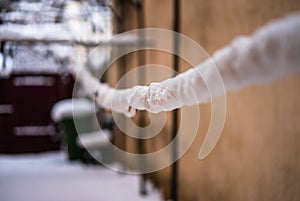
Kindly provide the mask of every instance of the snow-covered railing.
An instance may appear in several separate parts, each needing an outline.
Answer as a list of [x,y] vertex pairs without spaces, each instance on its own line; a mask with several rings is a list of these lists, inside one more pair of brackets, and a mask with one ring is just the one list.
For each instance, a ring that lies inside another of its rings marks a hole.
[[101,45],[101,46],[105,45],[114,46],[136,46],[141,44],[150,43],[150,39],[141,40],[138,36],[134,35],[125,34],[119,37],[112,39],[108,37],[104,36],[103,37],[99,37],[95,40],[92,38],[88,40],[82,40],[73,36],[68,30],[65,24],[34,24],[30,25],[10,24],[7,24],[0,26],[0,41],[13,41],[44,42],[67,42],[85,46],[94,47]]

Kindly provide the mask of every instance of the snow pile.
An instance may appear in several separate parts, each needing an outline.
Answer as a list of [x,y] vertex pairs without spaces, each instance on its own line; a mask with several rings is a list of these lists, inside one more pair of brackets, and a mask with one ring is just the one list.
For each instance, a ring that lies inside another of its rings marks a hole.
[[56,122],[58,122],[65,118],[69,119],[74,117],[80,117],[91,114],[97,111],[95,109],[95,104],[87,99],[81,98],[83,99],[68,99],[60,101],[55,104],[52,109],[51,114],[52,119]]

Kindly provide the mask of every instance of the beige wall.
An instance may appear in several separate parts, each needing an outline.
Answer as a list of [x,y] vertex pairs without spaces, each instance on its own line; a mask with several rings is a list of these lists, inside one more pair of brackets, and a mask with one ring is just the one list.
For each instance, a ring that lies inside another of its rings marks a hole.
[[[195,141],[190,149],[179,162],[180,169],[179,192],[180,200],[186,201],[199,200],[241,200],[245,201],[260,200],[280,201],[285,200],[300,200],[300,96],[299,92],[300,80],[300,75],[292,75],[265,86],[257,86],[249,87],[238,92],[231,92],[227,94],[227,114],[225,126],[221,139],[209,157],[204,160],[198,160],[198,154],[210,120],[210,105],[200,105],[201,119],[199,131]],[[181,0],[181,32],[199,43],[210,54],[227,44],[235,37],[241,34],[250,34],[262,25],[271,20],[285,15],[294,11],[300,10],[300,0],[255,0],[251,1],[241,0]],[[146,27],[151,27],[172,29],[172,0],[145,0],[144,4],[146,19]],[[164,190],[167,199],[169,192],[169,168],[149,175],[157,185]],[[172,56],[161,52],[147,51],[147,62],[163,64],[168,66],[172,65]],[[148,151],[155,150],[169,142],[165,136],[170,136],[170,128],[171,120],[161,135],[148,142],[146,146]],[[124,31],[137,28],[135,10],[131,5],[125,4],[127,13],[123,13]],[[137,64],[136,55],[131,55],[124,61],[129,69]],[[134,149],[136,141],[127,139],[127,148]],[[182,65],[182,70],[186,69],[186,65]],[[187,115],[181,118],[189,118]]]

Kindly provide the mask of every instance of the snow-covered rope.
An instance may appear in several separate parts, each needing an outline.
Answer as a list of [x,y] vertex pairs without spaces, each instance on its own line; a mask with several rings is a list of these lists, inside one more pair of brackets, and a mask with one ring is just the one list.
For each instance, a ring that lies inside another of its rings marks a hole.
[[[169,111],[182,106],[203,103],[208,103],[210,99],[209,93],[203,80],[207,80],[213,82],[215,72],[213,68],[214,64],[219,71],[224,83],[225,91],[237,90],[255,84],[264,84],[269,83],[286,75],[291,73],[300,71],[300,14],[292,15],[278,21],[273,22],[261,28],[250,37],[238,37],[229,45],[216,52],[211,59],[208,59],[201,64],[177,76],[158,83],[153,83],[146,87],[142,87],[136,90],[131,96],[129,100],[129,106],[141,110],[146,110],[150,112],[154,112]],[[222,90],[211,93],[211,95],[216,96],[222,95]],[[192,98],[196,95],[197,98]]]
[[[131,117],[135,115],[135,110],[145,110],[156,113],[163,111],[169,111],[182,106],[203,103],[208,103],[210,100],[210,95],[203,80],[212,80],[215,72],[213,68],[215,64],[223,80],[226,92],[239,89],[256,84],[264,84],[269,83],[286,75],[291,73],[300,71],[300,14],[296,14],[271,23],[261,28],[250,37],[239,37],[226,47],[216,52],[213,56],[197,66],[177,76],[158,83],[153,83],[148,86],[136,86],[132,88],[118,90],[110,87],[106,84],[101,84],[86,71],[82,71],[78,76],[84,87],[92,96],[97,95],[95,99],[99,106],[125,115]],[[221,90],[211,94],[214,96],[223,95]],[[197,99],[192,98],[196,95]]]
[[139,86],[127,89],[117,89],[110,87],[107,83],[102,83],[91,74],[86,67],[82,67],[83,61],[84,59],[79,55],[85,55],[84,51],[80,48],[78,48],[78,55],[70,66],[70,70],[78,82],[81,83],[81,86],[88,96],[96,102],[98,106],[102,108],[107,110],[111,110],[117,113],[121,113],[127,116],[127,117],[131,117],[135,115],[136,109],[130,108],[129,103],[130,96],[134,93],[135,90],[142,86]]

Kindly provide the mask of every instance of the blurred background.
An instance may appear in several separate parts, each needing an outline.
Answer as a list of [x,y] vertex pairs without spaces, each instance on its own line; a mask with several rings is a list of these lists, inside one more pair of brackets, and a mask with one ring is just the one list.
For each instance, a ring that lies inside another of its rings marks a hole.
[[[112,55],[129,45],[138,45],[141,36],[134,36],[121,41],[109,42],[114,35],[138,28],[159,28],[178,31],[194,40],[210,54],[223,47],[237,36],[250,34],[266,23],[284,16],[300,11],[300,0],[231,0],[227,1],[213,0],[209,1],[201,0],[89,0],[85,1],[53,0],[0,0],[0,190],[0,201],[35,200],[175,200],[189,201],[200,200],[300,200],[300,114],[299,75],[291,75],[266,86],[252,86],[237,92],[227,93],[227,112],[225,125],[222,136],[213,152],[204,160],[198,160],[198,154],[211,120],[211,104],[199,105],[201,119],[197,137],[188,152],[176,163],[160,171],[141,175],[129,175],[115,172],[101,165],[94,157],[99,157],[117,170],[134,170],[136,161],[130,161],[108,153],[108,141],[123,150],[133,153],[149,153],[159,150],[170,142],[176,133],[178,119],[191,117],[168,112],[166,126],[154,139],[138,140],[126,135],[116,126],[111,113],[96,107],[97,121],[90,116],[95,113],[95,104],[79,84],[75,84],[72,68],[76,66],[84,67],[95,76],[104,73],[99,81],[109,83],[113,88],[124,74],[138,66],[153,63],[172,67],[177,66],[181,72],[191,67],[188,63],[165,52],[150,50],[137,51],[122,57],[116,61],[111,61]],[[144,126],[149,123],[148,113],[139,112],[132,120],[138,125]],[[143,77],[144,84],[150,83],[156,74],[147,68]],[[190,132],[188,127],[181,130],[180,143],[185,144],[185,136]],[[74,119],[81,124],[80,132],[75,129]],[[102,132],[97,129],[97,124],[101,124]],[[159,79],[170,75],[157,75]],[[147,161],[147,163],[159,163],[159,161]],[[133,84],[128,80],[126,87]],[[106,44],[95,50],[99,44]],[[106,70],[105,66],[113,62]],[[73,116],[74,109],[77,115]]]

